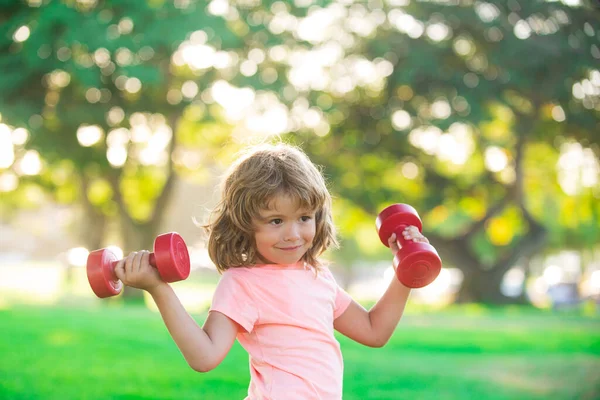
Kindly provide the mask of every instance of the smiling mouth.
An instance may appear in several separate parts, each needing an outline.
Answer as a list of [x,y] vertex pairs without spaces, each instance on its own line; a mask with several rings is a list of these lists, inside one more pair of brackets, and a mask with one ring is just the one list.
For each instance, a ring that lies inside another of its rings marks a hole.
[[283,248],[277,248],[284,251],[291,251],[296,250],[302,247],[302,245],[298,245],[298,246]]

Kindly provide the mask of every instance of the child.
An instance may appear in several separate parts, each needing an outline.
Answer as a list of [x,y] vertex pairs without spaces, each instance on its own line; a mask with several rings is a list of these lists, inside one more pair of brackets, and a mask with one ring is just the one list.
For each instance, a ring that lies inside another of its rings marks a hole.
[[[331,214],[331,198],[321,174],[304,153],[288,144],[256,146],[231,167],[224,180],[221,199],[207,227],[209,234],[209,254],[222,276],[214,294],[212,305],[204,325],[200,327],[187,313],[169,285],[161,280],[156,270],[149,265],[149,252],[132,253],[114,268],[118,277],[124,284],[146,290],[151,294],[171,335],[190,366],[200,372],[210,371],[223,360],[236,339],[249,354],[251,379],[247,399],[342,399],[343,362],[339,344],[334,335],[334,330],[366,346],[381,347],[388,341],[402,315],[410,290],[394,278],[382,298],[368,312],[337,285],[330,271],[319,257],[327,248],[337,245]],[[415,241],[428,242],[414,226],[404,230],[404,236]],[[394,235],[388,239],[393,254],[399,250]]]

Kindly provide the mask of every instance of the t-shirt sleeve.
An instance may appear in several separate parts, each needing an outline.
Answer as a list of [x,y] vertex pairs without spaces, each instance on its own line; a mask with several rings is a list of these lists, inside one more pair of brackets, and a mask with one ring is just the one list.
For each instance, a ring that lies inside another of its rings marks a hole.
[[332,280],[335,285],[336,292],[334,310],[334,319],[338,318],[347,308],[350,304],[352,300],[351,296],[341,287],[337,283],[333,275],[329,269],[327,269],[328,277]]
[[229,270],[224,273],[221,278],[213,295],[211,306],[209,311],[216,311],[221,313],[233,320],[241,326],[248,332],[252,331],[258,318],[258,311],[254,303],[251,290],[234,271]]

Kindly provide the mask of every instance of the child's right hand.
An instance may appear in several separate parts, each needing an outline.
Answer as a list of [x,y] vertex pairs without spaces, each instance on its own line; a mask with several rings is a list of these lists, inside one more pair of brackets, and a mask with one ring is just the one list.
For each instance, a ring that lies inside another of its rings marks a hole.
[[119,260],[114,269],[116,275],[125,285],[149,291],[163,283],[157,269],[151,266],[149,262],[149,257],[150,253],[145,250],[141,250],[143,251],[130,253],[126,258]]

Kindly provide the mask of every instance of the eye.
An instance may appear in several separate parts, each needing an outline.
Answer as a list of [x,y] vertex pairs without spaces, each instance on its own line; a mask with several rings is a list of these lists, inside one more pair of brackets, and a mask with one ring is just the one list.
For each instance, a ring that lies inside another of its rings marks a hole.
[[313,217],[308,215],[304,215],[306,216],[302,216],[301,219],[303,222],[307,222],[313,219]]
[[280,225],[283,221],[283,220],[279,218],[274,218],[276,219],[272,219],[269,223],[273,225]]

